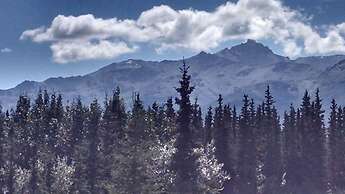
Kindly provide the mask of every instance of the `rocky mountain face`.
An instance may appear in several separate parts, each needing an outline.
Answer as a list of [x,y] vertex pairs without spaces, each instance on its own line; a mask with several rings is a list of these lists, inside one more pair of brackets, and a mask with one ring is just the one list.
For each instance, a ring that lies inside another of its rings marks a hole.
[[[303,94],[306,89],[313,93],[316,88],[320,88],[321,94],[324,99],[325,108],[328,108],[331,98],[336,98],[339,103],[345,104],[345,55],[339,55],[320,57],[306,57],[293,60],[273,53],[269,48],[253,40],[249,40],[230,49],[226,48],[214,54],[202,52],[185,60],[190,67],[192,82],[196,88],[194,96],[204,107],[215,104],[218,94],[222,94],[229,104],[240,104],[243,94],[249,94],[257,103],[261,103],[265,88],[269,84],[276,99],[279,110],[286,110],[291,103],[299,105]],[[42,82],[26,81],[11,89],[5,90],[0,90],[0,102],[6,108],[13,107],[19,95],[25,94],[33,98],[40,88],[63,94],[66,101],[71,101],[79,96],[87,103],[96,98],[103,102],[106,95],[111,95],[113,89],[119,86],[126,101],[127,105],[131,105],[131,98],[134,92],[139,92],[147,105],[155,101],[163,103],[168,97],[177,95],[173,87],[178,85],[179,73],[178,68],[182,62],[169,60],[159,61],[147,61],[130,59],[118,63],[114,63],[104,67],[95,72],[83,76],[50,78]]]

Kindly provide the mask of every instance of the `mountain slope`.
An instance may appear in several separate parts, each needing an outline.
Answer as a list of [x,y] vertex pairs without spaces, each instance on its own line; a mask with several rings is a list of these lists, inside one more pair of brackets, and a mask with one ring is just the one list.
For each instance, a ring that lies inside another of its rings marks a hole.
[[[325,57],[308,57],[292,60],[274,53],[267,47],[249,39],[247,42],[213,54],[202,52],[185,60],[191,66],[192,82],[196,87],[195,96],[204,107],[214,103],[219,93],[222,93],[229,103],[239,104],[244,93],[248,93],[253,98],[261,101],[266,85],[270,84],[280,110],[286,109],[290,103],[298,103],[305,89],[313,90],[319,86],[326,102],[336,94],[339,100],[345,99],[345,77],[343,63],[337,63],[345,58],[344,54]],[[63,93],[65,99],[70,101],[79,96],[87,103],[96,98],[103,101],[106,94],[110,94],[116,86],[120,87],[128,105],[130,105],[133,92],[140,92],[145,103],[150,105],[153,101],[164,102],[169,96],[175,96],[174,86],[178,84],[179,75],[178,68],[181,64],[181,60],[147,61],[130,59],[118,63],[114,63],[104,67],[95,72],[83,76],[50,78],[42,82],[26,81],[11,89],[5,90],[0,90],[0,102],[6,108],[13,107],[19,95],[24,93],[33,98],[40,88]],[[344,88],[336,92],[334,88]]]

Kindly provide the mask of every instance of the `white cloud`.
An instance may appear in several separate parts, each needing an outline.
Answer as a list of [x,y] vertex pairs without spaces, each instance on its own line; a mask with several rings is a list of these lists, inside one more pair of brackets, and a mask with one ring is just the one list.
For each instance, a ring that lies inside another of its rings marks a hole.
[[126,53],[130,53],[135,51],[136,47],[129,48],[126,43],[122,42],[117,42],[115,43],[103,40],[97,43],[83,42],[84,41],[78,42],[75,41],[69,42],[70,41],[58,42],[51,45],[51,49],[53,52],[53,58],[55,62],[60,63],[65,63],[91,59],[107,59],[119,56]]
[[175,10],[165,5],[157,6],[141,13],[137,20],[120,20],[116,18],[105,19],[96,18],[92,15],[68,16],[59,15],[54,19],[49,27],[41,27],[23,32],[20,39],[30,39],[35,42],[50,42],[55,62],[66,62],[102,58],[110,58],[136,50],[142,44],[149,44],[154,46],[157,52],[162,52],[173,49],[187,49],[197,51],[215,48],[225,41],[236,40],[254,39],[258,40],[269,39],[280,45],[285,54],[292,57],[301,55],[318,54],[345,53],[345,23],[326,27],[325,33],[320,33],[309,23],[309,19],[298,11],[286,7],[278,0],[240,0],[235,3],[229,2],[216,8],[211,12],[189,9]]
[[8,53],[12,52],[12,49],[8,48],[2,48],[0,51],[2,53]]

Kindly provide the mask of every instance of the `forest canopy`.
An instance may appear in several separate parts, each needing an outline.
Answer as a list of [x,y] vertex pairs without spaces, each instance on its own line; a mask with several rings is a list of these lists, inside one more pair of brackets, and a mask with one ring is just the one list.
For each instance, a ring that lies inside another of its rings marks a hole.
[[299,106],[292,106],[282,115],[277,114],[276,103],[269,86],[264,93],[264,101],[256,102],[249,95],[244,95],[241,107],[225,104],[222,95],[218,97],[216,106],[203,110],[196,99],[190,99],[194,89],[190,82],[189,66],[184,63],[180,69],[181,75],[176,91],[177,95],[176,99],[170,98],[160,103],[156,102],[146,108],[138,93],[134,94],[132,106],[126,107],[119,88],[115,89],[112,95],[105,98],[104,103],[95,100],[90,104],[84,104],[79,97],[71,103],[63,104],[63,95],[40,90],[33,100],[24,95],[19,96],[15,109],[0,111],[0,186],[3,193],[109,193],[183,193],[270,194],[274,193],[285,194],[310,194],[341,193],[345,191],[345,134],[345,107],[338,105],[332,99],[329,118],[325,118],[323,103],[318,90],[313,95],[306,91]]

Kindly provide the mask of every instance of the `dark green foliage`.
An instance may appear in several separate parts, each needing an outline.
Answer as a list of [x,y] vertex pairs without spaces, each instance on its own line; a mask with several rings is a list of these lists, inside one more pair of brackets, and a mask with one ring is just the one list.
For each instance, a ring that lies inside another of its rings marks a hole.
[[286,183],[283,188],[286,193],[292,192],[298,194],[302,192],[303,175],[302,171],[303,166],[302,159],[302,144],[301,135],[298,130],[297,125],[297,114],[293,106],[291,104],[289,113],[286,113],[284,117],[283,129],[286,140],[285,148],[286,150],[285,154],[286,159],[285,170],[286,172],[285,177]]
[[91,193],[98,193],[102,190],[100,180],[102,180],[101,161],[99,149],[100,143],[100,138],[99,131],[100,129],[101,109],[96,99],[90,105],[89,109],[85,114],[85,137],[79,143],[74,146],[76,150],[74,156],[76,164],[76,172],[74,176],[74,184],[71,191],[83,193],[87,191]]
[[18,101],[13,119],[14,119],[14,126],[17,130],[15,131],[15,135],[17,139],[20,152],[18,158],[18,164],[22,167],[28,169],[29,167],[29,161],[31,160],[30,139],[31,135],[32,135],[30,130],[28,126],[29,115],[30,105],[30,101],[28,97],[26,96],[20,96]]
[[148,146],[151,139],[150,132],[145,118],[146,112],[144,108],[143,103],[140,98],[139,94],[135,94],[132,111],[129,117],[128,130],[127,134],[128,134],[125,145],[130,153],[134,155],[128,155],[127,172],[126,176],[125,190],[131,193],[139,193],[145,190],[145,186],[148,182],[149,178],[146,173],[147,166],[143,166],[141,155],[144,150],[148,149],[147,145]]
[[8,163],[7,168],[5,175],[6,188],[7,188],[9,194],[14,194],[15,192],[15,181],[16,157],[18,152],[16,144],[16,140],[13,117],[14,115],[13,109],[11,112],[11,117],[8,112],[6,113],[5,126],[8,131],[8,137],[5,143],[6,149],[6,156],[5,156]]
[[[218,105],[215,109],[214,120],[214,138],[216,150],[215,153],[216,156],[219,161],[220,162],[224,164],[223,169],[225,171],[230,174],[235,174],[234,166],[234,162],[231,157],[233,153],[231,152],[230,147],[230,141],[234,139],[231,138],[232,133],[231,132],[232,123],[231,110],[228,105],[224,106],[223,103],[223,99],[221,95],[219,95],[218,100]],[[233,188],[230,188],[230,183],[229,181],[225,183],[225,191],[230,193]]]
[[[321,191],[325,192],[327,190],[325,188],[324,175],[322,171],[324,169],[323,166],[324,161],[322,157],[322,154],[324,150],[322,146],[323,136],[322,126],[319,125],[319,123],[315,124],[315,116],[321,118],[322,111],[321,110],[321,106],[315,109],[315,102],[311,102],[311,99],[308,92],[306,91],[302,101],[301,110],[301,129],[302,143],[303,151],[302,149],[303,165],[304,174],[308,173],[308,176],[304,176],[304,184],[302,187],[307,189],[306,192],[313,193]],[[319,115],[315,114],[318,113]]]
[[331,101],[328,125],[324,120],[323,102],[318,89],[312,98],[306,90],[299,108],[291,105],[285,113],[282,126],[269,85],[265,92],[264,101],[257,105],[245,94],[243,98],[243,104],[238,116],[235,106],[224,104],[223,96],[219,95],[217,105],[203,112],[197,100],[191,104],[190,97],[195,88],[191,86],[191,77],[188,73],[189,67],[182,64],[180,85],[176,90],[179,95],[176,99],[177,113],[171,97],[164,104],[154,103],[146,109],[138,93],[134,95],[132,108],[126,113],[124,101],[121,97],[119,88],[106,100],[102,108],[96,100],[88,106],[84,106],[80,98],[65,106],[61,94],[50,94],[46,91],[39,91],[32,104],[27,96],[19,96],[15,109],[4,113],[0,108],[0,188],[8,193],[121,193],[203,193],[207,189],[207,183],[219,184],[218,179],[210,180],[201,176],[200,164],[207,166],[214,166],[210,161],[200,161],[201,156],[207,152],[215,154],[203,158],[212,158],[223,165],[220,169],[230,174],[231,179],[221,183],[224,188],[218,191],[228,194],[312,194],[341,193],[345,191],[345,107],[336,104],[335,100]]
[[179,94],[179,98],[176,98],[176,103],[179,107],[177,121],[177,134],[176,147],[177,151],[173,158],[173,169],[176,173],[175,192],[180,193],[197,193],[196,174],[195,176],[196,168],[195,164],[196,162],[196,157],[192,153],[193,146],[192,139],[192,131],[190,125],[191,124],[192,108],[190,100],[190,95],[195,88],[190,86],[190,80],[191,76],[187,73],[189,68],[184,62],[183,66],[180,70],[182,75],[180,82],[180,87],[176,88],[176,90]]
[[170,122],[173,122],[176,116],[175,111],[173,105],[173,99],[171,98],[169,98],[166,103],[165,106],[166,104],[166,111],[165,109],[166,115],[166,116]]
[[99,131],[101,114],[101,110],[97,100],[94,100],[91,104],[89,109],[86,126],[87,134],[85,139],[88,145],[87,146],[88,150],[87,151],[86,174],[87,186],[88,190],[92,193],[99,193],[99,189],[97,183],[100,178],[99,165],[99,153],[98,149],[100,141],[99,136]]
[[281,130],[279,124],[279,119],[276,108],[275,109],[273,97],[270,90],[269,86],[267,86],[267,90],[265,91],[264,112],[263,122],[264,122],[263,126],[263,130],[265,130],[264,134],[266,139],[266,151],[265,155],[263,173],[266,178],[265,183],[264,189],[264,193],[271,193],[272,191],[275,193],[281,193],[280,189],[283,173],[282,169],[281,136]]
[[201,108],[198,103],[196,98],[194,103],[192,106],[192,111],[191,128],[192,132],[193,140],[196,145],[202,145],[203,133],[203,122]]
[[244,193],[253,194],[257,192],[256,172],[255,147],[254,129],[252,125],[251,126],[252,120],[251,122],[250,100],[247,95],[244,95],[243,100],[243,104],[239,120],[239,157],[238,166],[239,182],[238,180],[239,193]]
[[213,116],[212,107],[209,107],[207,113],[205,117],[205,121],[204,134],[204,145],[206,145],[210,143],[211,143],[213,132]]
[[[6,152],[5,147],[5,143],[6,139],[5,134],[5,115],[2,111],[2,107],[0,105],[0,168],[4,168],[5,166],[5,161],[6,163],[5,156]],[[0,188],[4,188],[5,186],[5,175],[1,174],[0,177]]]
[[109,183],[112,179],[111,172],[113,160],[114,160],[113,155],[113,151],[119,147],[119,143],[120,139],[124,137],[127,117],[123,101],[120,96],[120,90],[118,87],[114,92],[112,97],[106,100],[105,105],[105,110],[102,119],[100,132],[99,134],[101,138],[101,142],[102,166],[103,171],[102,178],[105,183]]
[[332,179],[328,181],[330,181],[332,190],[338,192],[342,192],[345,188],[344,183],[345,185],[344,175],[345,177],[345,167],[344,163],[345,157],[345,153],[344,149],[345,143],[344,114],[344,109],[340,106],[337,105],[335,100],[333,99],[331,103],[331,108],[330,106],[331,111],[329,121],[329,134],[330,139],[328,148],[331,150],[330,162]]

